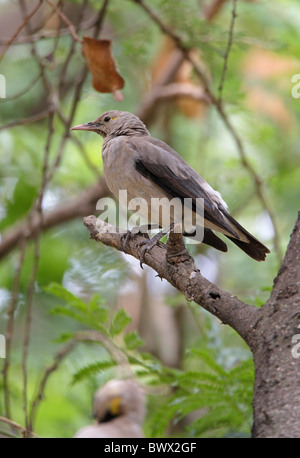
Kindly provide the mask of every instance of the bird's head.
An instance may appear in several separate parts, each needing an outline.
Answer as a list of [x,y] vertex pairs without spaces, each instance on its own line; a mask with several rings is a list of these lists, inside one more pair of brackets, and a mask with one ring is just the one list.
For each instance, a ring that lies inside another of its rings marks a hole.
[[72,127],[71,130],[83,130],[88,131],[95,132],[99,134],[104,138],[108,137],[113,138],[119,136],[133,136],[150,135],[146,127],[140,119],[136,116],[128,112],[121,111],[115,110],[111,110],[106,112],[101,115],[94,121]]
[[103,386],[95,393],[94,400],[94,416],[97,418],[98,422],[106,422],[123,415],[129,417],[133,421],[139,424],[143,422],[145,411],[145,396],[143,388],[134,381],[129,379],[127,380],[111,380]]

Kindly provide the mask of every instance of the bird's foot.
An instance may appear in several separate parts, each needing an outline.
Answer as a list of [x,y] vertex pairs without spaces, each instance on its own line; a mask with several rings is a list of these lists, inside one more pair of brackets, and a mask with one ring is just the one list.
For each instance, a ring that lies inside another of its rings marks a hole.
[[[122,247],[122,251],[125,253],[127,253],[127,246],[129,241],[134,239],[135,236],[141,233],[137,232],[128,230],[125,234],[122,235],[123,242]],[[143,234],[144,236],[149,238],[148,234]],[[141,243],[147,243],[145,242],[138,242]]]
[[140,265],[143,270],[143,264],[145,261],[145,255],[150,252],[153,247],[158,244],[159,241],[174,227],[174,223],[172,223],[168,228],[164,229],[158,233],[149,240],[140,242],[140,245],[143,245],[140,250]]
[[121,238],[122,238],[123,242],[122,246],[122,250],[125,254],[127,250],[127,245],[130,239],[132,239],[132,235],[131,231],[127,231],[127,232],[123,234]]
[[[127,250],[127,245],[129,241],[129,240],[133,240],[135,236],[139,234],[149,238],[148,231],[154,228],[153,227],[153,226],[146,224],[144,225],[138,226],[134,226],[131,230],[130,232],[129,229],[126,233],[122,235],[123,241],[122,249],[126,254]],[[148,243],[144,241],[138,243],[142,244],[146,243]]]

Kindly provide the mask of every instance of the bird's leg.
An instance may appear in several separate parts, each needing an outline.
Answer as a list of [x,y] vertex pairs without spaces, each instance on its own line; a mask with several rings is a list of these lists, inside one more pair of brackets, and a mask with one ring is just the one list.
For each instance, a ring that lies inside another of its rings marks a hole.
[[123,242],[122,249],[125,254],[127,250],[127,245],[129,240],[132,239],[132,235],[131,231],[127,230],[127,232],[122,235],[121,239],[123,239]]
[[132,234],[138,234],[136,233],[144,234],[148,234],[148,232],[154,229],[156,229],[160,227],[156,224],[144,224],[140,226],[134,226],[131,231]]
[[[123,251],[126,252],[127,246],[128,241],[138,234],[142,234],[146,237],[149,238],[148,231],[149,231],[158,227],[157,225],[145,224],[144,225],[138,226],[134,226],[131,230],[130,232],[129,230],[121,237],[124,239],[123,244]],[[143,242],[141,243],[145,243],[147,242]]]
[[171,225],[161,231],[155,235],[149,240],[145,242],[140,242],[141,245],[145,245],[141,248],[140,255],[140,264],[141,268],[143,268],[143,264],[145,261],[145,256],[162,238],[174,228],[174,221]]
[[[124,234],[122,235],[123,243],[122,247],[122,251],[125,253],[127,252],[127,246],[128,242],[134,238],[134,236],[138,234],[140,232],[132,232],[129,230]],[[149,238],[149,237],[147,233],[143,234]]]

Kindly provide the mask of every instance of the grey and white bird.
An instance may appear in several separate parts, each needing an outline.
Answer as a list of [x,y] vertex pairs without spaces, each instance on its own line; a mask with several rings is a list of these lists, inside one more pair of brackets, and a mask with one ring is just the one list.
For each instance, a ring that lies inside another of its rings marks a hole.
[[96,391],[94,398],[94,413],[97,423],[82,428],[75,434],[74,438],[143,438],[142,426],[145,414],[145,396],[144,389],[138,383],[133,380],[117,380],[115,379],[108,382]]
[[[102,149],[102,154],[104,173],[109,189],[119,200],[120,190],[126,190],[128,200],[135,199],[144,199],[151,206],[151,198],[159,198],[176,199],[180,206],[184,207],[187,200],[192,202],[192,210],[195,216],[199,213],[196,199],[203,199],[202,216],[202,223],[204,229],[202,242],[224,252],[228,251],[226,243],[216,235],[214,231],[222,233],[253,259],[260,261],[265,260],[266,254],[271,251],[259,241],[238,223],[227,211],[227,206],[219,192],[215,191],[177,152],[164,142],[151,136],[143,122],[136,116],[128,112],[113,110],[104,113],[94,121],[72,127],[72,130],[82,130],[95,132],[104,138]],[[167,226],[170,220],[165,221],[160,211],[152,211],[147,214],[141,208],[141,216],[146,217],[151,224],[156,224],[163,228]]]

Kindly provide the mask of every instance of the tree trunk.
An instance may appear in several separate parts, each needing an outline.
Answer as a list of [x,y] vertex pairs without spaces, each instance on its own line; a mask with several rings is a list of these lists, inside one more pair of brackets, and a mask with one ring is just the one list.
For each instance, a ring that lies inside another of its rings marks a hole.
[[254,412],[253,437],[300,437],[300,360],[292,356],[292,337],[300,332],[300,212],[282,265],[274,282],[274,287],[269,300],[261,309],[259,318],[255,327],[255,337],[252,350],[253,352],[256,372],[254,398],[253,402]]

